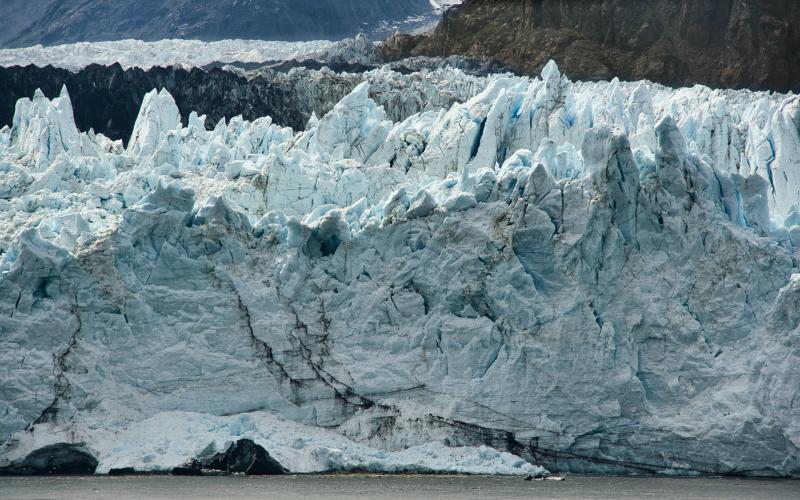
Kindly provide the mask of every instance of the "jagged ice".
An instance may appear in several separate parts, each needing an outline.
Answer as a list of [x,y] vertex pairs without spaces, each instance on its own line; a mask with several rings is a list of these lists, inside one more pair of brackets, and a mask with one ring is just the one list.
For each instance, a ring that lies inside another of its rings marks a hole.
[[209,129],[195,113],[183,124],[172,97],[164,91],[147,94],[128,145],[75,129],[69,95],[19,100],[12,127],[0,130],[0,364],[1,456],[10,461],[39,446],[67,439],[84,441],[100,456],[100,468],[170,469],[210,445],[250,436],[295,471],[366,469],[530,473],[540,464],[553,470],[796,475],[800,469],[798,400],[800,348],[799,210],[800,100],[797,96],[694,88],[674,90],[645,82],[570,82],[551,62],[538,79],[491,75],[466,102],[419,113],[397,124],[370,98],[366,82],[301,132],[277,126],[267,117],[250,122],[237,117]]

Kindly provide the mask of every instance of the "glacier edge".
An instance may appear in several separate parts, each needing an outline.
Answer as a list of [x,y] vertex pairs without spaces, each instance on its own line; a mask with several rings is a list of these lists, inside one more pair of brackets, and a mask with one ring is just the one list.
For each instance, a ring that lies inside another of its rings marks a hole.
[[[371,459],[380,470],[402,470],[441,450],[413,453],[427,446],[489,446],[551,469],[584,472],[659,472],[797,476],[800,458],[798,303],[796,199],[792,180],[799,172],[798,98],[694,88],[673,90],[641,83],[572,83],[551,63],[538,80],[496,75],[470,100],[393,123],[369,97],[364,83],[329,113],[299,132],[273,125],[268,117],[251,122],[235,118],[209,131],[195,114],[184,128],[171,95],[153,92],[144,102],[130,146],[75,130],[67,92],[52,102],[40,95],[22,104],[0,152],[3,181],[0,276],[0,352],[7,371],[0,375],[2,458],[12,460],[66,435],[99,451],[104,466],[166,467],[214,441],[255,434],[299,471],[363,468]],[[461,470],[530,473],[535,467],[494,451],[463,457]],[[172,455],[111,445],[116,438],[136,443],[145,427],[167,421]],[[342,455],[303,451],[267,427],[281,424],[298,435],[317,427]],[[733,127],[744,115],[747,127]],[[717,142],[721,130],[731,141]]]

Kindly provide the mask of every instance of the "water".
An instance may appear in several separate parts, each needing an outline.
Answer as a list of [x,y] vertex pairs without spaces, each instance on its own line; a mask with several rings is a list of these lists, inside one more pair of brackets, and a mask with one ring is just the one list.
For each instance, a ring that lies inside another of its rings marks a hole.
[[124,500],[145,499],[271,499],[290,500],[364,498],[383,500],[418,498],[463,500],[476,499],[580,499],[588,497],[606,499],[663,499],[671,498],[694,499],[800,499],[800,481],[780,480],[755,480],[720,478],[591,477],[571,476],[564,481],[524,481],[518,477],[474,476],[378,475],[301,475],[276,477],[188,477],[154,476],[109,477],[103,476],[77,477],[0,477],[0,499],[37,499],[79,500],[104,499]]

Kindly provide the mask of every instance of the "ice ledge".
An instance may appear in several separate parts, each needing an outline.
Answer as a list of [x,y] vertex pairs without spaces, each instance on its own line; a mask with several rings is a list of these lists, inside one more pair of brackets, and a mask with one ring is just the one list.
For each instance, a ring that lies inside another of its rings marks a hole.
[[333,431],[297,423],[267,412],[258,411],[230,416],[217,416],[186,412],[163,412],[118,430],[79,427],[70,431],[69,436],[62,430],[47,426],[37,426],[36,432],[23,434],[13,455],[5,458],[14,460],[44,446],[71,440],[83,441],[99,460],[96,474],[106,474],[112,469],[129,468],[143,472],[165,472],[182,465],[189,459],[214,450],[224,450],[229,442],[247,438],[262,446],[285,468],[294,473],[334,472],[349,471],[398,473],[404,472],[518,475],[547,474],[546,469],[531,464],[518,456],[486,446],[449,447],[439,442],[432,442],[397,451],[382,451],[353,441]]

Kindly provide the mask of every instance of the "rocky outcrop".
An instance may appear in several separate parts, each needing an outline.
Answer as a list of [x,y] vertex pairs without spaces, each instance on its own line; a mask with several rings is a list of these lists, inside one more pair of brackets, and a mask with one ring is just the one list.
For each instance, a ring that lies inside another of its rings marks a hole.
[[248,439],[242,439],[229,444],[224,451],[192,459],[182,466],[176,467],[172,470],[172,475],[208,475],[231,474],[260,475],[281,475],[288,472],[261,446]]
[[247,475],[280,475],[288,472],[261,446],[248,439],[241,439],[231,444],[224,452],[216,453],[203,462],[204,468],[229,473],[243,473]]
[[23,460],[4,467],[0,467],[0,475],[54,475],[93,474],[97,467],[98,461],[84,445],[65,443],[57,443],[36,450],[27,455]]
[[390,59],[412,55],[437,55],[465,54],[498,60],[523,73],[536,73],[551,58],[577,79],[646,79],[675,86],[700,83],[712,86],[787,91],[800,89],[800,6],[795,0],[656,0],[644,2],[635,0],[469,0],[462,5],[449,10],[433,34],[423,36],[401,35],[389,39],[383,46],[383,55]]

